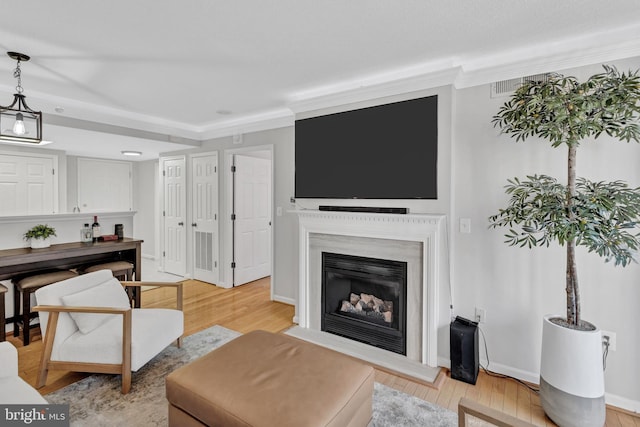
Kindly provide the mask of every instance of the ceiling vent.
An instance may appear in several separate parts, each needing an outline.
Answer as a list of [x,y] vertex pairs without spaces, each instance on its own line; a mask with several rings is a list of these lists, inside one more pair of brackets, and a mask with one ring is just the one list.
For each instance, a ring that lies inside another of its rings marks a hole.
[[551,73],[545,73],[543,74],[539,74],[526,76],[519,78],[499,81],[491,84],[491,98],[497,98],[509,96],[513,92],[521,85],[525,82],[530,81],[540,81],[545,82],[549,80]]

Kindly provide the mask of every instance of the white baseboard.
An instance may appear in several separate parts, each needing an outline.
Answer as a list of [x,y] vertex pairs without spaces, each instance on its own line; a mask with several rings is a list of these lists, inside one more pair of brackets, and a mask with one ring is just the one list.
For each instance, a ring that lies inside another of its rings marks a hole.
[[509,366],[493,362],[487,367],[487,363],[487,360],[480,360],[481,365],[486,367],[489,370],[496,373],[513,377],[532,384],[539,384],[539,373],[527,371],[515,368]]
[[141,258],[152,260],[154,260],[157,258],[153,255],[147,254],[142,253],[144,254],[141,254]]
[[612,406],[626,410],[637,414],[640,413],[640,401],[637,401],[605,392],[605,400],[606,404]]
[[438,366],[450,369],[450,359],[442,357],[438,357],[437,364],[438,362]]
[[274,294],[273,297],[273,301],[280,302],[289,305],[295,306],[296,301],[292,298],[279,296]]

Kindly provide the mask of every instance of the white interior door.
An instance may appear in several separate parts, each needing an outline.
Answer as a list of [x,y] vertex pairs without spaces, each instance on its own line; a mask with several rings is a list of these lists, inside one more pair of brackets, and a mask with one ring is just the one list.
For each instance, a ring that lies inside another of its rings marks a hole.
[[234,155],[235,174],[234,181],[234,210],[235,214],[234,229],[234,285],[241,285],[271,274],[270,258],[271,238],[270,228],[271,224],[271,160],[241,155]]
[[164,196],[163,217],[163,268],[165,272],[175,274],[180,276],[184,276],[186,271],[186,245],[185,224],[186,216],[185,212],[186,204],[186,193],[185,158],[170,158],[168,159],[163,159],[163,192]]
[[217,284],[219,276],[219,263],[218,254],[219,242],[218,219],[218,161],[217,154],[193,157],[191,172],[192,176],[193,212],[192,231],[193,229],[194,279]]

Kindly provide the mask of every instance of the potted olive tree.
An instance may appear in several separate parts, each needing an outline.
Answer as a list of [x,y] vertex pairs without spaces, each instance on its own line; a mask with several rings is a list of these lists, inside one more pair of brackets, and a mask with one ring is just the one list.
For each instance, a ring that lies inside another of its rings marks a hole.
[[29,241],[31,248],[46,248],[50,246],[50,242],[49,238],[52,236],[56,236],[56,232],[54,228],[47,225],[39,224],[33,227],[27,231],[24,235],[24,239]]
[[554,147],[564,146],[568,151],[566,185],[547,175],[535,175],[507,180],[506,193],[510,196],[508,206],[489,218],[491,227],[508,227],[505,241],[511,245],[523,247],[548,246],[553,240],[566,247],[566,316],[546,316],[543,320],[543,336],[540,380],[542,405],[548,416],[561,426],[602,426],[605,420],[604,379],[601,354],[602,340],[600,330],[581,318],[579,286],[575,252],[577,246],[583,246],[616,265],[627,266],[640,246],[636,225],[640,217],[640,188],[631,188],[623,181],[595,182],[576,177],[576,153],[580,144],[605,134],[625,142],[640,141],[640,78],[637,72],[621,73],[614,67],[604,66],[604,71],[580,83],[576,78],[554,74],[546,81],[525,82],[500,109],[492,123],[519,142],[534,136],[546,140]]

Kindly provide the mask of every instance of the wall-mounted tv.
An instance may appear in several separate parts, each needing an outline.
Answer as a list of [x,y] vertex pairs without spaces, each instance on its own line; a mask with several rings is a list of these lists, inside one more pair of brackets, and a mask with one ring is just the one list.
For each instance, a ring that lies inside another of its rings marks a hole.
[[438,140],[437,117],[437,96],[420,98],[299,120],[295,121],[295,198],[372,199],[437,199],[437,150]]

